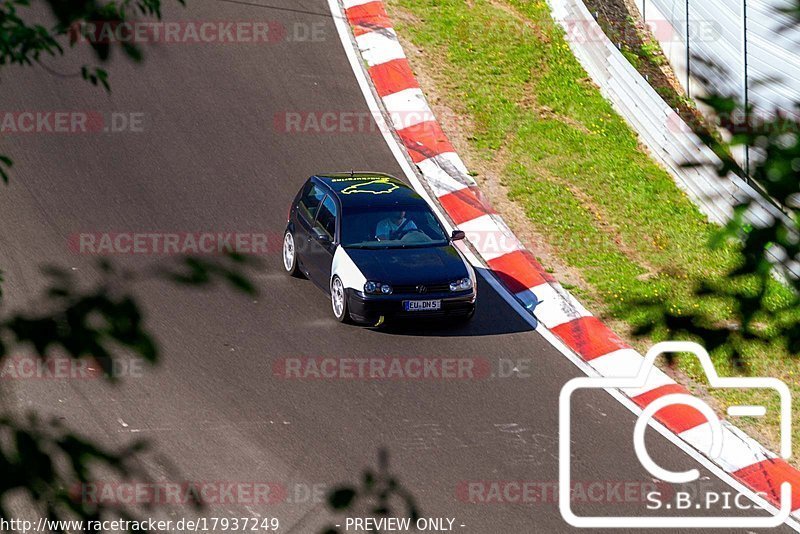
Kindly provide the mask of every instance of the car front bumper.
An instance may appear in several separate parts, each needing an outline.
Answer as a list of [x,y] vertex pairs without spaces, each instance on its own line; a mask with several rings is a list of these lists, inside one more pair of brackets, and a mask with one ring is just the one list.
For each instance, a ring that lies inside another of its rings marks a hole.
[[[470,315],[474,312],[477,294],[475,289],[461,292],[433,293],[423,295],[415,294],[369,295],[351,289],[347,289],[348,308],[353,319],[363,322],[377,322],[382,316],[386,318],[412,318],[462,317]],[[405,311],[403,302],[411,300],[441,300],[441,309],[433,311]]]

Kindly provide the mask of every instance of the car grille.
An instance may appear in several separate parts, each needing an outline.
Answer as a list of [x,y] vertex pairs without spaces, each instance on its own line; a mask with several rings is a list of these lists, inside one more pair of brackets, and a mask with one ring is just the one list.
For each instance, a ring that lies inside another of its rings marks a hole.
[[434,293],[449,292],[449,283],[438,283],[434,284],[404,285],[399,285],[393,286],[393,293],[398,294],[419,294]]

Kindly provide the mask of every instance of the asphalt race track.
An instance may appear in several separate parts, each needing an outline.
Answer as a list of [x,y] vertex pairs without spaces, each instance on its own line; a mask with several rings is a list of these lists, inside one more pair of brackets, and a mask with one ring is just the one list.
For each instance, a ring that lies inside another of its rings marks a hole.
[[[261,503],[229,502],[200,512],[210,517],[278,517],[284,532],[317,533],[331,519],[318,493],[339,483],[359,480],[364,467],[374,466],[379,447],[389,450],[392,469],[415,495],[425,516],[455,518],[455,531],[473,533],[571,532],[553,501],[469,503],[468,483],[528,481],[554,486],[558,478],[558,394],[563,383],[581,372],[541,337],[486,282],[480,284],[478,312],[467,327],[391,327],[379,330],[337,324],[325,295],[307,281],[284,276],[277,244],[254,278],[262,293],[254,300],[221,288],[201,293],[154,280],[136,287],[165,356],[160,364],[113,387],[96,380],[4,380],[4,400],[23,412],[33,407],[110,446],[141,438],[151,443],[140,464],[155,479],[185,481],[269,481],[287,490],[283,502]],[[90,86],[75,73],[91,57],[82,43],[64,59],[44,61],[50,68],[4,69],[0,110],[74,110],[143,116],[142,132],[3,135],[1,150],[16,159],[11,181],[0,196],[0,264],[7,308],[33,307],[43,282],[38,266],[53,262],[92,279],[96,258],[69,250],[69,237],[80,232],[263,232],[281,238],[290,199],[307,176],[320,171],[360,169],[403,175],[379,132],[287,133],[275,127],[275,116],[288,112],[368,112],[323,0],[191,1],[187,9],[168,4],[164,17],[171,20],[274,21],[289,30],[316,28],[317,39],[256,44],[161,43],[147,48],[144,64],[134,65],[116,54],[110,66],[111,95]],[[631,441],[635,416],[605,392],[581,393],[573,410],[573,478],[584,483],[653,482],[635,458]],[[378,357],[471,358],[489,362],[495,376],[517,364],[516,376],[437,380],[302,380],[274,377],[273,364],[284,357]],[[653,431],[648,432],[649,453],[665,467],[687,469],[699,465]],[[579,505],[580,514],[609,515],[644,509],[641,496],[635,503],[597,502]],[[167,502],[140,514],[177,519],[197,514],[189,508]],[[121,254],[111,258],[116,264],[133,268],[170,258]],[[701,468],[707,488],[732,494],[732,488]]]

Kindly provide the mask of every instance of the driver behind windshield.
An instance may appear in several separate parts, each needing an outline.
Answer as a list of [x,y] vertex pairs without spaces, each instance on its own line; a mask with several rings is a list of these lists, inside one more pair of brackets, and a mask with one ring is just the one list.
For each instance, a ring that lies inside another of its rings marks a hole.
[[378,240],[389,240],[400,239],[404,234],[417,229],[416,225],[412,220],[405,218],[406,212],[404,211],[391,212],[388,217],[378,222],[375,235]]

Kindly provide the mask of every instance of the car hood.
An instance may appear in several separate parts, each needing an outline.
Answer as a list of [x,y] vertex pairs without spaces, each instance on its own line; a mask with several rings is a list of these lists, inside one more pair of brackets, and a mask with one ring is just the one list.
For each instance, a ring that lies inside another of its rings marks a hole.
[[346,249],[347,253],[367,280],[379,281],[397,285],[414,284],[426,284],[447,282],[469,276],[469,272],[462,258],[456,249],[449,244],[439,247],[375,249]]

